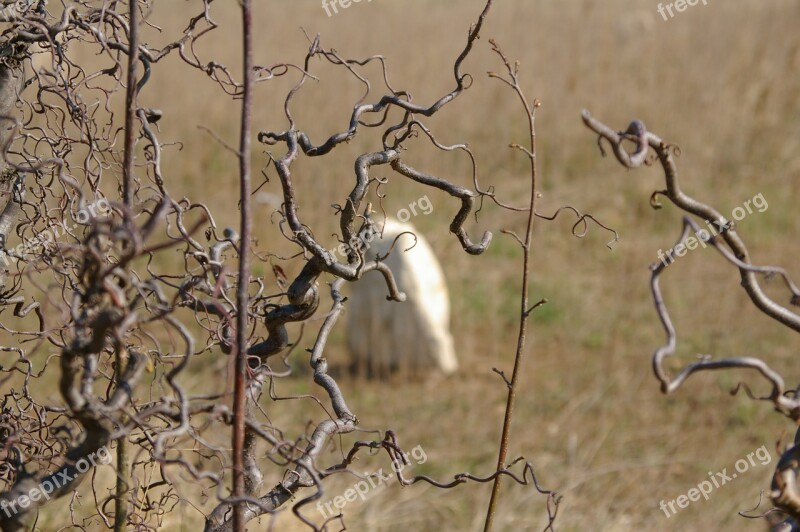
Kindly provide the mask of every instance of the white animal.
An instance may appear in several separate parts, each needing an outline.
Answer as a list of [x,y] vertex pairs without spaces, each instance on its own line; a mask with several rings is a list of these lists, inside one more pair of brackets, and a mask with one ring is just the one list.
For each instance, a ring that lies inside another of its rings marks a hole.
[[[369,272],[351,286],[351,293],[347,305],[348,324],[347,329],[348,344],[354,369],[369,376],[382,378],[397,370],[417,375],[438,371],[448,374],[454,372],[458,366],[452,335],[449,330],[450,310],[448,291],[442,270],[430,246],[412,225],[387,218],[381,239],[379,231],[366,245],[365,260],[375,260],[376,254],[385,255],[398,235],[408,232],[399,238],[390,256],[384,261],[392,270],[399,290],[405,293],[407,298],[405,302],[387,301],[388,288],[382,275],[376,271]],[[375,231],[381,228],[378,220]]]

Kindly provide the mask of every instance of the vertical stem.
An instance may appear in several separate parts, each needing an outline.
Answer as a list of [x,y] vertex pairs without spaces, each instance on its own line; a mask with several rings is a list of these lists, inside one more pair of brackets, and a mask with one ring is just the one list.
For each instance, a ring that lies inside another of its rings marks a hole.
[[[243,81],[239,160],[240,172],[240,203],[241,207],[240,228],[240,253],[237,294],[236,337],[236,365],[234,399],[233,452],[233,498],[241,498],[245,496],[244,455],[245,431],[245,421],[247,354],[246,336],[247,326],[249,274],[249,244],[251,236],[250,202],[251,190],[250,174],[251,136],[251,122],[252,62],[252,23],[251,0],[241,0],[243,31]],[[237,532],[245,532],[244,505],[240,503],[234,503],[233,530]]]
[[[128,442],[127,437],[123,437],[117,440],[117,475],[115,501],[114,532],[125,532],[129,510],[128,505],[127,494],[129,489],[130,471],[130,466],[128,454]],[[121,359],[117,355],[117,375],[120,376],[121,372]]]
[[[123,164],[123,201],[126,206],[131,207],[133,202],[133,176],[135,152],[135,137],[134,124],[136,108],[137,70],[139,44],[138,11],[138,0],[129,0],[129,41],[125,117],[124,159]],[[131,475],[128,452],[128,442],[126,437],[117,439],[117,477],[115,489],[115,507],[114,532],[125,532],[129,511],[127,498],[129,489]],[[119,346],[115,351],[115,358],[117,381],[118,386],[124,362],[123,357],[124,347]]]
[[[518,339],[512,376],[508,389],[508,393],[497,465],[498,471],[506,468],[510,431],[513,411],[516,398],[518,380],[524,356],[524,351],[527,335],[527,319],[530,312],[528,295],[530,280],[530,256],[532,233],[535,216],[536,182],[537,178],[536,163],[536,150],[534,121],[535,117],[535,109],[539,104],[538,100],[534,102],[534,109],[531,109],[518,84],[515,74],[512,74],[513,86],[526,110],[529,122],[530,148],[527,152],[530,162],[530,198],[528,218],[525,239],[523,249],[523,270],[520,307],[520,315]],[[492,532],[496,508],[499,498],[502,475],[498,474],[494,479],[490,501],[485,522],[484,532]]]
[[126,206],[132,206],[133,200],[133,193],[134,143],[135,138],[134,125],[136,106],[136,91],[137,87],[136,78],[139,44],[138,17],[138,0],[129,0],[129,44],[126,96],[125,121],[124,164],[123,171],[123,201]]

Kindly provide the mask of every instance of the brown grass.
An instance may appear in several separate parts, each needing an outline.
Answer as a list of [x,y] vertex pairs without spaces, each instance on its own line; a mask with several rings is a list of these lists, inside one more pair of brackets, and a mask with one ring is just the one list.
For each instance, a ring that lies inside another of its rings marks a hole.
[[[509,56],[520,60],[528,95],[544,102],[537,116],[543,213],[569,203],[619,230],[622,240],[608,251],[609,235],[596,227],[583,240],[570,236],[570,219],[537,224],[532,299],[548,298],[550,303],[533,314],[529,356],[512,436],[511,455],[531,459],[543,484],[565,495],[557,525],[562,530],[762,530],[764,522],[737,517],[736,512],[754,507],[775,463],[755,469],[667,520],[658,508],[659,501],[672,499],[764,444],[776,459],[775,441],[794,427],[764,404],[727,393],[743,375],[728,373],[697,375],[672,397],[660,395],[649,357],[664,337],[650,301],[648,265],[678,237],[681,215],[674,207],[651,211],[648,194],[664,185],[656,169],[628,172],[596,152],[595,139],[582,125],[578,113],[584,106],[607,123],[623,128],[634,116],[684,151],[678,162],[685,191],[727,212],[761,192],[770,208],[741,221],[739,228],[757,262],[783,265],[796,280],[800,157],[800,36],[800,7],[791,0],[716,2],[695,6],[666,23],[659,18],[654,1],[507,2],[495,5],[478,47],[464,67],[476,80],[466,93],[428,123],[444,143],[467,142],[477,154],[483,185],[494,185],[503,198],[519,204],[527,185],[524,160],[506,145],[524,140],[524,123],[510,92],[484,73],[501,68],[485,41],[494,37]],[[453,299],[453,327],[463,371],[454,379],[384,385],[342,379],[343,388],[364,429],[394,429],[405,447],[423,446],[429,461],[413,470],[443,479],[461,471],[490,474],[495,460],[506,388],[490,368],[510,370],[514,348],[521,252],[499,229],[521,230],[525,220],[487,204],[470,234],[490,229],[498,236],[484,256],[466,256],[445,227],[457,208],[455,201],[387,174],[390,214],[425,193],[434,201],[434,214],[412,220],[444,259]],[[452,62],[482,1],[364,1],[328,18],[317,2],[259,1],[257,63],[300,62],[308,45],[300,27],[346,56],[386,55],[393,84],[411,90],[417,102],[428,102],[452,87]],[[142,95],[142,104],[165,109],[161,139],[183,141],[183,149],[166,148],[163,172],[174,197],[185,194],[212,207],[219,226],[236,224],[236,160],[197,126],[207,126],[234,145],[238,107],[199,74],[162,66]],[[792,382],[791,357],[800,347],[797,337],[755,311],[738,285],[738,275],[710,250],[692,252],[666,273],[663,283],[681,335],[683,361],[698,353],[763,356]],[[395,484],[345,508],[351,530],[481,530],[490,486],[469,484],[447,492],[420,486],[401,489]],[[352,158],[380,142],[374,131],[365,131],[325,160],[300,160],[294,169],[304,215],[319,236],[337,230],[330,204],[341,202],[352,181]],[[336,70],[317,66],[318,83],[309,83],[293,104],[298,122],[317,141],[343,128],[362,88]],[[544,524],[544,500],[531,489],[506,483],[498,520],[498,530],[536,530]],[[417,166],[469,187],[468,163],[458,155],[438,153],[418,138],[408,156]],[[278,131],[286,126],[280,102],[296,78],[284,78],[258,86],[256,127]],[[325,413],[311,401],[263,402],[272,419],[293,438]],[[225,30],[203,51],[222,63],[238,64],[237,16],[233,1],[214,6]],[[289,253],[264,205],[256,216],[257,250]],[[203,516],[184,502],[165,518],[165,530],[197,530]],[[188,5],[157,1],[153,19],[179,28]],[[315,392],[306,375],[277,383],[280,394]],[[64,500],[47,506],[39,523],[47,529],[67,507]],[[328,484],[329,496],[339,495],[357,479],[342,476]],[[389,469],[383,456],[359,461],[358,471]],[[341,332],[326,356],[333,361],[345,359]],[[220,363],[198,362],[197,388]],[[262,191],[276,195],[280,189],[273,173]],[[290,514],[279,517],[280,529],[297,529]],[[273,283],[269,265],[260,264],[255,271]],[[301,347],[309,347],[317,322],[312,322]],[[297,368],[307,365],[300,349],[292,358]],[[290,277],[302,264],[295,261],[283,265]],[[763,383],[747,376],[757,393],[766,391]],[[183,493],[196,501],[196,490],[185,484]],[[267,160],[258,154],[257,169]]]

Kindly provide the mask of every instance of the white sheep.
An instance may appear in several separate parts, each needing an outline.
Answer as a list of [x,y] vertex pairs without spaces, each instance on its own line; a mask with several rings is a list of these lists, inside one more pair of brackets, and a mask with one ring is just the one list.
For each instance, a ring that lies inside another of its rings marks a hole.
[[365,260],[375,260],[376,254],[385,255],[398,235],[408,231],[416,235],[406,234],[400,237],[391,254],[385,261],[393,272],[399,289],[405,293],[407,298],[405,302],[387,301],[388,290],[382,275],[376,271],[369,272],[360,280],[351,284],[347,312],[347,338],[353,367],[357,372],[380,378],[399,370],[415,375],[438,371],[448,374],[454,372],[458,366],[453,340],[449,329],[450,311],[448,291],[442,270],[430,246],[411,224],[387,219],[380,239],[380,222],[376,222],[376,234],[367,245]]

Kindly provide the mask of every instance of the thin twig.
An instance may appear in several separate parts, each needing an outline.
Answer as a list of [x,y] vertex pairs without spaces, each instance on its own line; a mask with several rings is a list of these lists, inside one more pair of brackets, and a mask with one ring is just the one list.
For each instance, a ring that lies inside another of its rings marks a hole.
[[[251,223],[250,203],[251,199],[251,150],[252,106],[251,102],[253,78],[252,12],[251,0],[241,0],[243,35],[243,79],[239,159],[240,181],[240,239],[239,270],[236,306],[236,359],[234,401],[233,412],[234,417],[233,436],[233,498],[240,500],[245,496],[245,457],[246,387],[248,366],[247,361],[247,330],[249,299],[250,255]],[[244,532],[246,523],[244,503],[239,502],[234,505],[233,528],[235,532]]]

